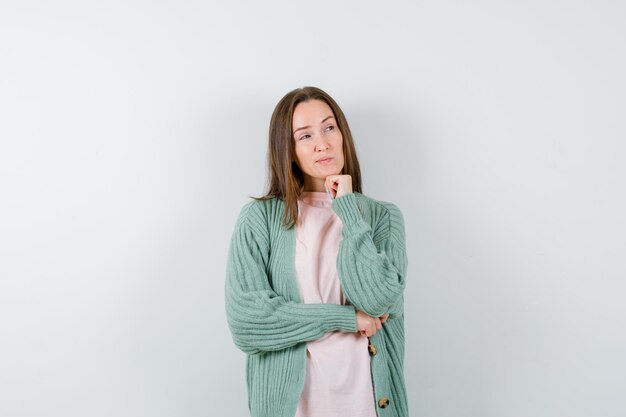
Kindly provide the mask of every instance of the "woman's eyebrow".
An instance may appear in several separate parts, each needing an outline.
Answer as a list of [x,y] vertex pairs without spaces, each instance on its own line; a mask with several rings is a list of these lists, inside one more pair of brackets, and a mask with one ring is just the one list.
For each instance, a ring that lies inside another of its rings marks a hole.
[[[298,131],[303,129],[307,129],[311,127],[312,126],[303,126],[305,127],[301,127],[293,131],[293,135],[294,134]],[[329,115],[320,122],[321,125],[323,123],[327,120],[334,117],[333,115]]]

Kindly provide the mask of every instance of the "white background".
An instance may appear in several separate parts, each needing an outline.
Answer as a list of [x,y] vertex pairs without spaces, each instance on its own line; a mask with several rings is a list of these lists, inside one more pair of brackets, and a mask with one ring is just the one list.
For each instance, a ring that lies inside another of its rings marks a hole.
[[248,416],[245,386],[245,356],[233,345],[224,313],[223,288],[227,248],[236,216],[249,195],[261,195],[265,187],[267,136],[270,114],[278,100],[293,88],[314,84],[331,94],[345,111],[352,128],[364,177],[364,194],[397,204],[405,216],[409,262],[406,296],[406,378],[411,416],[435,417],[622,416],[626,407],[626,307],[625,136],[626,74],[624,3],[617,1],[547,1],[241,2],[126,1],[1,1],[0,10],[0,415],[4,417],[165,416]]

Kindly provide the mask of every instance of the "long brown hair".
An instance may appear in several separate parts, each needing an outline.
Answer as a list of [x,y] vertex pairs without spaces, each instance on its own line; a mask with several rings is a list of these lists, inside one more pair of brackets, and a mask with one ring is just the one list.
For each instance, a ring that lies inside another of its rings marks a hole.
[[334,99],[321,89],[309,86],[292,90],[283,97],[276,106],[272,115],[269,128],[268,157],[269,175],[269,189],[263,197],[250,197],[256,200],[266,200],[274,198],[278,198],[284,201],[283,223],[288,229],[296,224],[298,215],[297,201],[302,191],[304,183],[304,176],[296,161],[295,144],[292,133],[292,122],[294,110],[299,103],[314,100],[320,100],[326,103],[332,110],[343,139],[343,145],[344,165],[340,175],[351,175],[353,191],[362,193],[362,183],[359,163],[349,126],[343,112]]

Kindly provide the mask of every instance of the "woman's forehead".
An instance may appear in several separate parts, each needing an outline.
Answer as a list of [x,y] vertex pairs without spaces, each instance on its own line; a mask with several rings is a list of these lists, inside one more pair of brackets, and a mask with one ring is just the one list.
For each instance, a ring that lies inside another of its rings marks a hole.
[[334,116],[333,112],[329,105],[323,101],[319,100],[311,100],[306,102],[302,102],[297,105],[294,111],[292,122],[295,129],[306,126],[310,126],[310,124],[315,124],[322,123],[329,118],[333,118]]

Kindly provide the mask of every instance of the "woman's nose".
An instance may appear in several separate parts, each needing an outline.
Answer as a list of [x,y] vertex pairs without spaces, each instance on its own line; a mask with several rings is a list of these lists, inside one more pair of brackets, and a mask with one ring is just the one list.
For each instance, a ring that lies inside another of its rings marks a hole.
[[324,141],[320,141],[322,142],[317,143],[316,148],[317,151],[323,150],[321,151],[328,149],[329,147],[328,143]]

